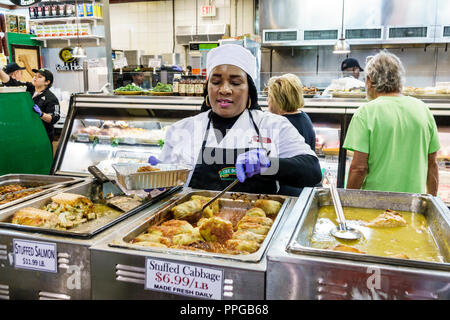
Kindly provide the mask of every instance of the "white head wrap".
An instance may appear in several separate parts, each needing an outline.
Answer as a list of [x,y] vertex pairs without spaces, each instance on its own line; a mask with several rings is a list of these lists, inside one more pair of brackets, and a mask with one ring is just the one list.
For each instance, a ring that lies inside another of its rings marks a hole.
[[256,58],[252,55],[250,51],[243,47],[238,45],[232,44],[225,44],[209,51],[207,55],[207,60],[206,64],[207,70],[207,75],[209,79],[211,71],[217,66],[226,64],[233,65],[238,67],[247,73],[253,80],[255,82],[257,75]]

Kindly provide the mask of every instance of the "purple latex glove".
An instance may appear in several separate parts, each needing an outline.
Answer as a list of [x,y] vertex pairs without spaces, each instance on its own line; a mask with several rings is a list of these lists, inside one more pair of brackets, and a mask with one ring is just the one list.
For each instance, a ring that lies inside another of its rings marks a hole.
[[33,107],[33,110],[40,115],[38,116],[41,117],[42,117],[43,113],[38,105],[35,104]]
[[157,157],[151,156],[150,156],[148,160],[148,163],[151,165],[155,165],[161,162],[161,161],[156,158]]
[[247,152],[239,154],[236,161],[236,172],[238,180],[242,183],[246,180],[245,179],[261,173],[270,166],[270,161],[267,155],[266,150],[262,149],[254,149]]
[[[157,157],[151,156],[150,156],[148,160],[148,163],[153,166],[161,162],[161,161],[156,158]],[[144,189],[144,191],[149,192],[150,192],[155,189]],[[166,189],[164,188],[158,188],[159,191],[163,191]]]

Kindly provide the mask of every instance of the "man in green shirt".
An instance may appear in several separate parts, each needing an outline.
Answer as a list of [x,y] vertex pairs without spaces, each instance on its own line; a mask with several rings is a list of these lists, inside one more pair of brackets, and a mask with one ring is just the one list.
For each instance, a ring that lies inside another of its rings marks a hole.
[[385,52],[381,52],[372,58],[366,65],[366,91],[369,102],[358,109],[351,120],[343,147],[355,152],[350,168],[347,184],[347,188],[396,192],[427,193],[436,196],[438,187],[438,166],[436,160],[437,152],[440,148],[436,124],[433,116],[426,105],[421,100],[401,95],[404,70],[401,62],[395,55]]

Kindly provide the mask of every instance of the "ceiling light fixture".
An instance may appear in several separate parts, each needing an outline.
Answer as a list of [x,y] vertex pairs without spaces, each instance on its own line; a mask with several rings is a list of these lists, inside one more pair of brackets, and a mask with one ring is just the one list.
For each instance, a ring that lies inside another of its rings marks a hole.
[[335,44],[333,48],[333,53],[336,54],[347,54],[351,52],[350,50],[350,46],[345,39],[344,34],[344,12],[345,0],[343,0],[342,3],[342,16],[341,31],[341,35],[339,39]]
[[77,46],[73,49],[72,53],[72,57],[77,58],[85,58],[87,57],[85,49],[83,48],[82,47],[80,43],[79,32],[79,28],[80,20],[78,16],[77,9],[78,11],[78,4],[77,0],[75,2],[75,7],[76,19],[75,19],[77,31]]

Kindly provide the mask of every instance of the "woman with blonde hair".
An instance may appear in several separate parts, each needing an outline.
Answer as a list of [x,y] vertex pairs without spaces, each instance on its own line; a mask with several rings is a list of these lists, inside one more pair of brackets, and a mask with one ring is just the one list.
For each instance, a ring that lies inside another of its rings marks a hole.
[[[270,78],[268,84],[268,103],[269,111],[272,113],[284,116],[297,130],[304,139],[304,141],[299,141],[298,143],[303,144],[306,142],[314,152],[316,137],[311,120],[307,114],[299,109],[304,108],[303,86],[299,78],[293,74],[285,74],[285,75]],[[303,186],[299,185],[295,186],[289,185],[280,186],[280,194],[283,194],[293,196],[298,196],[301,192]],[[319,181],[317,185],[321,185]]]
[[306,143],[310,146],[312,150],[315,150],[315,132],[311,120],[307,114],[299,109],[304,108],[303,86],[299,78],[293,74],[285,74],[285,75],[270,78],[268,85],[268,106],[270,112],[281,115],[287,118],[304,138]]

